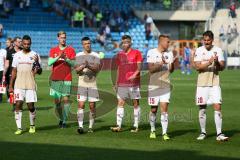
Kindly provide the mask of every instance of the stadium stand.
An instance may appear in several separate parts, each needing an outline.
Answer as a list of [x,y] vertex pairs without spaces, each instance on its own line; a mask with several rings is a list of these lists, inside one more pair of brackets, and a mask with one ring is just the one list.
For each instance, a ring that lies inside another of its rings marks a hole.
[[[97,29],[89,28],[72,28],[69,24],[69,20],[66,20],[63,16],[59,16],[57,12],[47,12],[45,8],[50,8],[54,4],[43,3],[42,5],[36,0],[32,0],[30,6],[28,10],[18,9],[20,8],[14,8],[13,14],[10,14],[9,18],[2,18],[0,19],[5,29],[5,35],[0,41],[4,43],[7,37],[11,37],[20,36],[27,34],[31,36],[33,42],[32,49],[38,52],[42,56],[47,56],[50,48],[54,45],[56,45],[56,35],[57,31],[61,30],[65,30],[68,36],[67,38],[68,44],[73,46],[77,51],[81,50],[80,40],[82,36],[88,36],[92,39],[95,40],[98,34]],[[145,30],[144,23],[135,17],[130,17],[129,22],[129,30],[127,31],[111,32],[112,40],[109,40],[105,43],[109,43],[110,49],[105,50],[99,43],[93,43],[93,50],[105,52],[106,58],[110,58],[114,55],[117,50],[111,50],[113,40],[119,42],[123,34],[128,34],[133,37],[134,47],[139,49],[143,51],[145,43],[149,43],[149,48],[157,45],[157,41],[153,39],[147,41],[145,37]],[[130,6],[137,3],[142,3],[142,0],[126,1],[119,1],[121,0],[111,1],[96,0],[92,2],[97,4],[102,11],[107,3],[114,10],[121,12],[121,11],[130,12],[131,9]],[[71,2],[75,4],[77,2]]]

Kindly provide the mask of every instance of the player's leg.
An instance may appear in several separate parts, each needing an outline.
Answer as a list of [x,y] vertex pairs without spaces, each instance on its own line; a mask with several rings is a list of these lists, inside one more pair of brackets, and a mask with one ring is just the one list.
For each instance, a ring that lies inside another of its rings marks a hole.
[[66,128],[66,122],[67,122],[70,110],[70,105],[69,98],[71,97],[67,96],[65,96],[61,99],[63,99],[63,123],[62,128]]
[[139,103],[139,99],[141,98],[140,93],[140,87],[131,87],[129,91],[131,92],[129,92],[130,98],[131,98],[133,102],[134,112],[134,119],[133,130],[132,128],[131,132],[138,132],[139,122],[140,121],[141,109]]
[[124,110],[125,100],[120,98],[118,98],[117,110],[116,115],[116,124],[118,124],[114,127],[111,127],[111,129],[113,132],[117,132],[121,131],[122,123],[124,115]]
[[199,136],[198,135],[197,140],[202,140],[206,138],[206,110],[207,106],[205,105],[199,105],[199,114],[198,118],[199,116],[199,121],[201,132]]
[[188,60],[187,65],[187,75],[190,75],[191,73],[190,62]]
[[24,97],[23,93],[24,94],[22,90],[18,89],[15,89],[14,92],[15,95],[14,96],[16,102],[15,115],[15,119],[17,127],[17,132],[16,130],[15,134],[18,135],[22,134],[22,122],[21,124],[22,116],[22,109]]
[[162,130],[163,140],[168,140],[170,139],[167,134],[168,124],[168,104],[170,103],[166,102],[160,102],[161,114],[161,120]]
[[149,115],[149,120],[151,128],[150,138],[156,138],[156,132],[155,134],[156,128],[155,129],[156,120],[156,116],[158,108],[158,106],[151,106],[151,109]]
[[63,123],[62,128],[66,128],[66,123],[69,115],[70,109],[70,104],[69,100],[71,92],[71,81],[63,81],[63,87],[61,91],[61,94],[63,98]]
[[211,98],[210,96],[210,98],[213,103],[213,107],[215,111],[214,112],[214,117],[216,128],[217,133],[217,137],[216,140],[219,141],[226,141],[230,138],[226,136],[222,133],[222,118],[221,105],[222,101],[221,92],[221,88],[218,86],[213,86],[210,91]]
[[134,115],[134,120],[133,129],[132,127],[131,132],[138,132],[139,128],[140,117],[141,113],[141,109],[139,105],[139,99],[133,99],[134,114],[133,117]]
[[77,131],[79,134],[83,134],[84,132],[83,126],[84,114],[85,102],[86,101],[79,98],[78,99],[78,110],[77,115],[78,123],[79,127]]
[[85,103],[87,99],[87,89],[88,88],[84,87],[79,86],[78,89],[77,97],[78,105],[77,117],[78,121],[79,129],[78,127],[77,131],[79,134],[83,134],[84,132],[83,126],[84,114]]
[[36,110],[34,104],[36,101],[37,103],[37,95],[35,90],[26,90],[26,101],[29,111],[30,126],[29,133],[35,133],[35,124],[36,114]]
[[59,124],[58,124],[60,128],[62,128],[63,120],[63,116],[62,109],[61,100],[62,96],[61,98],[61,93],[54,89],[52,89],[55,88],[57,88],[53,86],[56,86],[54,85],[59,86],[58,83],[61,83],[59,82],[52,81],[53,85],[52,83],[53,87],[53,88],[51,88],[50,89],[50,96],[54,97],[55,111],[55,112],[57,115],[59,119]]
[[92,88],[89,88],[88,91],[88,98],[90,110],[89,115],[89,127],[88,132],[91,132],[89,133],[93,132],[93,126],[95,121],[96,113],[96,102],[99,101],[99,95],[98,91],[96,87]]
[[207,102],[209,98],[209,87],[197,87],[196,96],[196,105],[199,106],[199,115],[198,113],[200,127],[201,131],[200,135],[197,138],[197,140],[204,140],[206,137],[206,112]]
[[115,127],[111,127],[111,129],[113,132],[117,132],[121,131],[121,128],[124,115],[124,111],[125,99],[128,98],[128,87],[118,87],[117,90],[117,94],[118,102],[117,106],[116,119],[116,125]]
[[30,126],[29,133],[35,133],[35,122],[36,114],[36,110],[34,106],[34,104],[32,101],[31,103],[27,103],[27,104],[29,111]]
[[89,114],[89,128],[88,132],[91,132],[89,133],[93,132],[93,126],[95,121],[96,113],[96,102],[89,102],[90,111]]
[[156,131],[155,127],[156,121],[156,116],[157,112],[160,99],[159,93],[159,89],[157,88],[151,87],[153,86],[148,86],[148,105],[152,107],[151,108],[149,115],[149,122],[151,127],[150,138],[156,138],[155,129]]

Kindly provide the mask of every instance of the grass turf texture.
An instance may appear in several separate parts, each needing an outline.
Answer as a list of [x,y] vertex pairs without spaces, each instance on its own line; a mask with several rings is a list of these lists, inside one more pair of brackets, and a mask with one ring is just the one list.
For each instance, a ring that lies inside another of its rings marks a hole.
[[[171,77],[173,86],[171,101],[169,108],[169,127],[168,132],[171,138],[170,141],[164,142],[161,136],[160,117],[158,112],[157,122],[157,139],[149,139],[150,127],[148,121],[148,115],[150,107],[147,104],[146,92],[143,91],[142,98],[140,102],[142,110],[141,124],[139,133],[130,133],[130,129],[132,125],[132,117],[133,111],[132,107],[126,106],[124,121],[123,132],[119,133],[114,133],[109,130],[110,126],[115,124],[116,100],[111,83],[110,72],[102,71],[98,76],[98,86],[101,91],[100,96],[104,96],[104,103],[102,100],[98,105],[98,111],[106,109],[96,121],[95,126],[95,132],[78,135],[76,131],[78,127],[75,115],[77,108],[75,95],[71,97],[72,103],[71,111],[73,115],[66,129],[59,129],[57,125],[58,121],[54,111],[53,101],[49,94],[49,89],[48,82],[49,72],[45,71],[42,75],[37,77],[38,87],[38,95],[36,129],[36,134],[32,135],[28,134],[29,124],[29,118],[25,104],[22,123],[25,134],[18,136],[14,135],[16,126],[13,113],[9,104],[6,103],[6,98],[0,105],[0,160],[22,159],[26,160],[39,159],[65,159],[73,160],[78,159],[112,159],[116,160],[121,159],[171,159],[175,158],[180,159],[205,159],[231,160],[240,159],[240,131],[239,124],[240,120],[239,111],[240,70],[225,70],[221,75],[221,83],[223,99],[223,132],[230,137],[230,141],[223,143],[216,142],[213,107],[208,107],[207,112],[207,128],[208,136],[206,140],[197,142],[196,138],[199,134],[198,109],[195,105],[194,99],[195,95],[196,72],[189,76],[183,75],[178,71],[174,72]],[[142,80],[142,84],[146,84],[147,75]],[[142,85],[142,90],[146,90],[146,85]],[[85,123],[85,130],[89,126]],[[84,119],[88,119],[87,115]]]

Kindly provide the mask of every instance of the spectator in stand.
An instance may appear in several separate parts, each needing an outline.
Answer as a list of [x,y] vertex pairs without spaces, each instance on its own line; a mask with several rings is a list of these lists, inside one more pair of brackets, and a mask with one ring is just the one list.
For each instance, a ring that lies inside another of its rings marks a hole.
[[223,42],[224,38],[224,33],[225,33],[223,25],[222,24],[219,30],[219,37]]
[[106,38],[111,38],[111,30],[108,24],[106,24],[105,29],[105,31],[104,31],[106,35]]
[[106,39],[106,35],[104,31],[100,32],[97,36],[97,39],[96,39],[98,43],[102,46],[104,46]]
[[227,35],[228,37],[227,36],[228,39],[231,38],[231,25],[228,25],[227,31]]
[[233,32],[234,36],[237,36],[238,35],[237,24],[235,22],[234,25],[232,29],[232,34]]
[[170,10],[171,4],[171,0],[163,0],[163,2],[164,8],[168,10],[169,8]]
[[0,10],[4,9],[3,8],[3,0],[0,0]]
[[216,10],[221,8],[221,0],[215,0],[215,12]]
[[192,10],[197,10],[197,0],[192,0]]
[[84,4],[87,9],[90,10],[91,10],[92,5],[92,1],[90,0],[84,0]]
[[112,30],[112,31],[116,32],[117,30],[117,25],[116,21],[114,17],[114,15],[111,15],[109,22],[110,27]]
[[83,27],[84,20],[85,16],[84,12],[80,9],[79,9],[74,13],[73,17],[73,21],[74,27]]
[[236,5],[234,1],[232,1],[230,6],[229,9],[230,16],[233,18],[236,18]]
[[146,26],[145,30],[146,36],[146,40],[150,40],[151,38],[151,32],[153,21],[152,17],[148,14],[147,15],[146,21],[145,24],[145,28]]
[[96,10],[95,14],[95,18],[96,26],[97,28],[101,26],[101,22],[103,18],[103,16],[100,10]]

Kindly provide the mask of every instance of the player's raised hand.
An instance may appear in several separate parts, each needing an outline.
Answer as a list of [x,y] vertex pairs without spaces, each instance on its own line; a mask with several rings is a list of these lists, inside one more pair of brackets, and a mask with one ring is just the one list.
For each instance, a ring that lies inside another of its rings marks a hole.
[[209,63],[210,66],[214,61],[215,57],[216,56],[212,56],[209,60],[210,65]]
[[214,62],[217,63],[218,62],[218,58],[217,53],[214,53]]
[[37,62],[39,61],[39,59],[38,55],[34,55],[33,58],[34,61]]
[[166,61],[165,57],[162,55],[162,63],[164,64],[168,64]]

